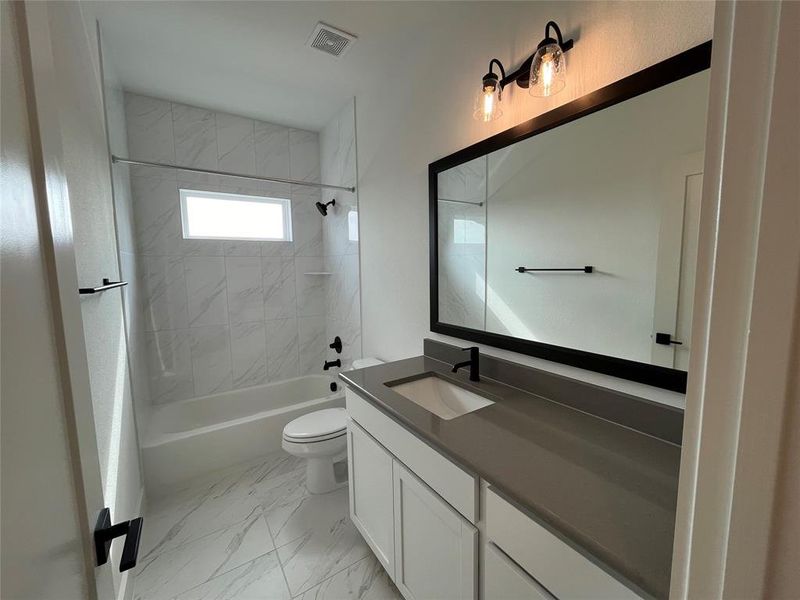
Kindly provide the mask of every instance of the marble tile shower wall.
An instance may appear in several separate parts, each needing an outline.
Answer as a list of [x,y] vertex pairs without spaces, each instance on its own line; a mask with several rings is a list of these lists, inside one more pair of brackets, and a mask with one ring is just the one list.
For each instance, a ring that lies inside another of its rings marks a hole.
[[[325,277],[305,273],[325,271],[322,219],[313,205],[322,198],[318,189],[143,167],[129,167],[135,222],[136,250],[140,265],[141,305],[151,400],[155,404],[236,389],[321,371],[327,347],[326,312],[331,299]],[[320,178],[319,134],[126,92],[125,103],[129,155],[134,158],[211,169],[318,182]],[[263,195],[292,199],[293,242],[186,240],[182,237],[178,189],[182,188]]]
[[487,289],[486,262],[486,224],[488,207],[487,194],[487,160],[484,156],[450,169],[439,176],[439,199],[455,200],[438,202],[439,287],[439,318],[440,322],[476,329],[485,329],[485,301]]
[[[349,368],[353,360],[361,356],[360,281],[357,192],[353,193],[339,190],[322,190],[323,203],[335,199],[337,203],[330,208],[328,214],[323,220],[323,242],[325,271],[330,273],[326,283],[326,339],[331,340],[337,335],[342,339],[343,347],[342,355],[335,355],[328,349],[329,358],[341,358],[343,368]],[[328,183],[349,187],[357,186],[355,110],[354,101],[350,101],[320,132],[321,172],[322,180]]]

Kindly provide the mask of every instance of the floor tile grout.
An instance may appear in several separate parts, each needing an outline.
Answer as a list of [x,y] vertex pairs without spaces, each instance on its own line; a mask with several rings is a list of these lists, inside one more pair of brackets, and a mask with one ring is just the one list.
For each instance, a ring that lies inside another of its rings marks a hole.
[[[292,599],[293,600],[300,597],[316,588],[322,586],[326,582],[335,577],[346,570],[351,568],[363,561],[366,561],[370,559],[370,556],[368,555],[357,560],[351,564],[344,567],[327,577],[321,581],[313,585],[306,589],[302,590],[295,595],[291,596]],[[289,591],[291,595],[291,589]]]
[[[162,550],[154,554],[149,553],[144,555],[142,558],[151,559],[155,559],[162,555],[179,549],[189,544],[193,543],[220,532],[238,525],[251,518],[254,514],[257,511],[261,512],[261,516],[264,517],[264,512],[263,507],[260,502],[259,503],[252,512],[242,519],[223,525],[220,527],[204,534],[200,536],[188,539],[173,547]],[[274,545],[274,539],[272,539],[273,543]]]
[[[219,470],[216,474],[199,477],[194,491],[191,483],[180,491],[186,497],[175,502],[176,521],[170,521],[170,512],[167,504],[160,516],[165,521],[165,532],[171,523],[180,524],[184,518],[184,507],[198,505],[187,514],[197,511],[174,537],[179,537],[181,533],[190,537],[175,546],[147,556],[148,564],[163,560],[156,568],[156,573],[169,571],[172,561],[203,564],[210,560],[223,559],[217,567],[226,569],[203,581],[192,580],[192,572],[167,584],[159,581],[161,575],[151,575],[144,580],[148,590],[156,594],[169,591],[164,585],[187,587],[170,593],[170,599],[217,580],[238,569],[243,569],[245,586],[258,585],[258,597],[284,596],[294,599],[330,584],[333,579],[362,564],[371,574],[370,553],[346,564],[350,554],[356,554],[360,548],[360,533],[350,532],[349,513],[346,507],[347,499],[340,497],[332,500],[335,504],[313,504],[296,513],[308,499],[316,497],[305,489],[298,488],[304,482],[297,477],[305,465],[295,465],[277,453],[262,460]],[[239,533],[234,529],[251,520],[254,526],[260,518],[266,527],[267,535],[259,534],[249,542],[249,550],[238,556],[245,561],[238,564],[227,564],[239,550],[205,550],[207,545],[201,541],[215,535],[225,540],[226,536],[246,536],[249,526]],[[203,507],[208,506],[210,518],[224,520],[227,494],[238,503],[229,515],[234,517],[241,508],[249,512],[247,516],[217,527],[215,523],[203,522]],[[315,540],[309,549],[299,548],[282,560],[278,551],[308,536]],[[303,587],[313,581],[315,571],[305,571],[311,564],[320,576],[327,568],[341,567],[321,580]],[[213,530],[197,537],[192,537],[191,522],[201,527],[208,525],[216,526]],[[337,528],[345,521],[346,528],[334,534],[334,529],[319,529],[328,519],[336,519]],[[264,565],[263,573],[246,568],[269,555],[273,555]],[[351,585],[351,577],[361,577],[363,572],[359,566],[353,575],[346,574],[341,585]],[[335,551],[343,554],[329,554],[335,546],[323,546],[341,540],[347,540],[346,545]],[[297,593],[293,593],[286,565],[291,568],[292,578],[301,584]],[[282,533],[292,538],[279,545],[277,535],[273,529],[277,525]],[[134,597],[145,600],[149,598],[147,590],[140,596],[136,596],[136,576],[132,582]],[[261,553],[259,539],[270,543],[271,549]],[[325,520],[317,523],[316,513],[321,505]],[[181,554],[189,544],[195,544],[188,553]],[[274,522],[272,526],[267,517],[274,512]],[[247,508],[250,496],[254,501],[252,507]],[[344,517],[339,513],[344,502]],[[237,575],[230,582],[238,581],[241,576]],[[215,585],[229,585],[220,580]],[[198,578],[202,578],[204,573],[198,572]],[[171,553],[175,558],[164,556]],[[268,510],[266,502],[271,499]],[[280,577],[275,569],[280,569]]]
[[264,514],[264,518],[267,524],[267,527],[273,542],[276,559],[277,562],[282,574],[284,582],[286,586],[286,590],[291,598],[292,596],[291,591],[282,561],[280,560],[280,556],[278,552],[278,547],[268,521],[266,518],[266,514]]
[[201,582],[179,591],[172,596],[173,598],[211,582],[218,578],[226,575],[232,571],[259,560],[268,555],[277,551],[274,549],[257,556],[232,568],[218,574],[211,578]]

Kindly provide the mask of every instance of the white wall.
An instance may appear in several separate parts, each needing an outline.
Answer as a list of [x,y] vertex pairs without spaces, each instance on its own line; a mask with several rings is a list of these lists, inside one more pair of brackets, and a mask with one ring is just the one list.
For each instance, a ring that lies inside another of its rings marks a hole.
[[37,214],[30,134],[21,60],[13,3],[2,1],[0,5],[2,72],[1,90],[2,168],[0,172],[1,201],[0,238],[2,245],[1,323],[2,341],[1,395],[2,399],[1,432],[2,480],[1,597],[10,599],[57,600],[87,598],[89,590],[83,552],[82,535],[69,440],[69,427],[64,402],[45,259]]
[[[428,333],[428,265],[427,166],[432,161],[710,39],[713,19],[712,2],[613,2],[501,3],[444,5],[438,20],[426,20],[409,38],[408,52],[379,80],[372,81],[357,93],[359,188],[361,216],[363,330],[365,354],[394,359],[422,353],[422,340]],[[512,69],[531,53],[542,36],[546,21],[556,20],[566,35],[576,38],[575,48],[568,54],[569,76],[566,90],[549,99],[531,98],[525,90],[512,89],[504,98],[504,116],[487,126],[471,119],[474,96],[491,57],[497,57]],[[542,366],[549,364],[515,355],[516,360]],[[677,396],[653,391],[655,396],[678,402]],[[575,372],[552,364],[554,371]],[[647,386],[629,387],[643,391]]]
[[444,323],[479,329],[486,329],[486,218],[488,206],[486,194],[487,167],[488,159],[483,156],[440,173],[438,180],[438,254],[439,320]]

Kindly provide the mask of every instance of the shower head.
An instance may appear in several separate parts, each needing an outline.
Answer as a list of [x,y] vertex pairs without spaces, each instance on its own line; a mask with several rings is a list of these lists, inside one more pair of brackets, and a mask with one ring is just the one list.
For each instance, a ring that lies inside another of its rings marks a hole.
[[335,199],[333,199],[324,205],[322,202],[316,202],[316,207],[322,216],[326,216],[328,213],[328,209],[326,208],[330,205],[334,205],[335,207]]

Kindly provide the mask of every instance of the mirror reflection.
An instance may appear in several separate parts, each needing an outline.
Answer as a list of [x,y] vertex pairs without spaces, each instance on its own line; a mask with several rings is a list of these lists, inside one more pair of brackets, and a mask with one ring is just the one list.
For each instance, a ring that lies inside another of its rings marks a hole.
[[681,370],[687,370],[697,247],[709,76],[706,70],[439,173],[438,194],[439,322]]

